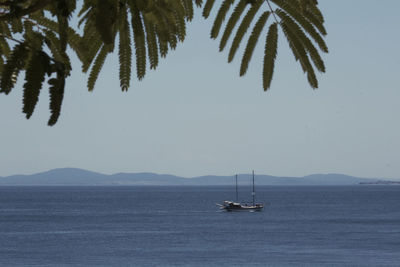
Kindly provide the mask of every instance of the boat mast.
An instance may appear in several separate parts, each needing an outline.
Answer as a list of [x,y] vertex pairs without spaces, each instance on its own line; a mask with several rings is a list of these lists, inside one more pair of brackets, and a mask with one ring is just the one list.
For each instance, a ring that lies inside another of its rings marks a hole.
[[253,206],[255,206],[255,195],[254,180],[254,169],[252,173],[253,183],[253,189],[252,193],[253,201]]
[[236,173],[235,177],[236,183],[236,202],[238,202],[238,180],[237,179],[238,175]]

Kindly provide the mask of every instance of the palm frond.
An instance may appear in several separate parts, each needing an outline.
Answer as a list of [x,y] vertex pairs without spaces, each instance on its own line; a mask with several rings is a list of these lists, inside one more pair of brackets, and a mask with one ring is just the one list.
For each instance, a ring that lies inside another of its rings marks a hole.
[[318,83],[314,70],[308,57],[307,52],[299,38],[297,37],[287,25],[286,23],[282,22],[281,25],[283,31],[288,41],[291,45],[292,50],[296,57],[298,57],[298,58],[303,69],[307,74],[307,76],[309,83],[312,88],[318,88]]
[[88,80],[87,86],[89,91],[93,91],[94,87],[98,77],[100,70],[101,70],[106,58],[110,48],[105,45],[103,45],[100,50],[93,64]]
[[[0,74],[3,72],[4,64],[3,56],[0,55]],[[0,92],[1,94],[1,90],[0,88]],[[1,54],[1,50],[0,52]]]
[[166,40],[162,38],[158,38],[159,46],[160,53],[161,57],[165,58],[168,52],[169,48],[168,49],[168,44],[167,40]]
[[218,35],[222,24],[225,19],[226,16],[229,9],[234,2],[233,0],[224,0],[218,12],[213,24],[211,31],[211,38],[217,38]]
[[28,120],[31,116],[39,99],[40,90],[46,74],[50,64],[50,60],[46,54],[42,52],[36,52],[35,50],[32,54],[28,63],[25,76],[25,82],[23,86],[24,90],[23,95],[23,113],[25,113]]
[[146,36],[148,52],[148,56],[150,64],[150,69],[155,69],[158,65],[158,49],[156,33],[154,27],[154,25],[150,23],[146,20],[144,20],[144,23],[146,32]]
[[186,27],[185,16],[184,18],[183,14],[179,14],[178,12],[174,12],[176,28],[176,33],[178,37],[180,42],[183,42],[186,36]]
[[195,2],[197,7],[201,7],[202,6],[202,2],[204,1],[200,0],[195,0]]
[[237,31],[232,43],[229,53],[228,58],[228,62],[232,61],[236,53],[237,49],[238,49],[243,38],[243,37],[248,29],[256,13],[257,13],[263,2],[263,0],[256,0],[252,5],[252,6],[246,14],[243,19]]
[[273,2],[281,8],[296,20],[303,28],[315,41],[319,46],[322,51],[327,53],[328,49],[325,42],[321,36],[315,29],[313,25],[298,11],[295,9],[289,4],[283,0],[269,0]]
[[1,89],[0,92],[2,93],[9,94],[14,86],[18,75],[20,71],[24,68],[27,57],[29,51],[24,43],[16,45],[11,53],[11,54],[3,68],[1,75],[0,85]]
[[143,27],[142,18],[139,11],[135,5],[131,5],[132,16],[131,23],[132,25],[134,41],[135,46],[136,62],[136,66],[137,76],[140,81],[144,76],[146,71],[146,60],[145,33]]
[[192,0],[182,0],[184,6],[185,12],[185,16],[188,21],[191,21],[193,19],[194,13],[193,4]]
[[277,23],[273,23],[270,27],[267,35],[265,49],[264,57],[263,76],[263,85],[264,91],[267,91],[270,87],[273,75],[275,63],[275,61],[277,53],[277,46],[278,38]]
[[228,40],[237,22],[248,4],[246,0],[240,0],[236,6],[227,23],[222,37],[220,43],[219,50],[222,51],[225,47]]
[[60,49],[62,45],[61,45],[60,41],[52,31],[46,30],[45,33],[45,41],[52,54],[54,60],[60,63],[64,64],[70,68],[71,64],[69,59],[68,56],[66,56],[65,52],[61,51]]
[[7,23],[3,21],[0,21],[0,32],[5,36],[10,37],[12,32],[12,30],[10,30],[10,25]]
[[323,20],[321,21],[315,14],[308,10],[305,10],[303,13],[306,17],[319,31],[323,36],[327,35],[326,29],[325,28],[323,24]]
[[[68,26],[66,32],[67,30],[66,34],[68,35],[67,42],[77,55],[81,62],[86,62],[87,58],[88,59],[86,54],[88,49],[88,47],[82,38],[73,28]],[[55,32],[58,33],[59,31],[59,27],[57,22],[47,18],[34,13],[30,15],[30,18],[36,22],[38,24],[44,27],[49,31]]]
[[122,91],[127,91],[129,87],[130,83],[131,71],[131,59],[132,55],[131,46],[131,37],[130,26],[128,20],[126,9],[121,10],[119,28],[119,60],[120,66],[119,70],[120,84]]
[[102,0],[98,0],[96,5],[94,7],[95,24],[97,30],[100,35],[102,40],[105,44],[109,45],[114,43],[115,33],[114,28],[118,14],[118,11],[117,11],[119,3],[116,1]]
[[58,69],[57,74],[57,78],[53,78],[48,81],[49,86],[50,84],[49,90],[49,94],[50,98],[49,107],[51,114],[48,123],[49,126],[53,126],[57,122],[61,112],[61,107],[63,100],[65,84],[65,75],[63,71]]
[[240,75],[241,76],[245,75],[245,73],[246,73],[252,56],[257,43],[260,35],[270,15],[270,11],[266,11],[260,16],[253,29],[251,36],[250,36],[241,62]]
[[279,9],[276,9],[276,14],[281,18],[282,22],[286,24],[290,29],[298,38],[301,42],[306,50],[310,55],[310,56],[318,70],[322,72],[325,72],[325,66],[323,61],[317,50],[314,46],[311,41],[305,34],[300,27],[290,16],[286,15],[286,13]]
[[22,33],[23,31],[23,25],[21,20],[19,19],[13,19],[11,22],[11,28],[13,33]]
[[3,55],[7,57],[8,57],[11,51],[11,50],[8,43],[5,39],[6,38],[4,38],[0,36],[0,49],[1,55]]
[[207,0],[203,9],[203,13],[202,14],[204,18],[208,18],[208,17],[210,13],[212,8],[213,8],[215,0]]
[[96,27],[93,21],[88,21],[85,25],[84,29],[83,42],[88,45],[86,45],[86,52],[84,55],[84,59],[82,62],[82,70],[83,72],[87,72],[96,56],[101,48],[103,43],[100,37],[97,32]]

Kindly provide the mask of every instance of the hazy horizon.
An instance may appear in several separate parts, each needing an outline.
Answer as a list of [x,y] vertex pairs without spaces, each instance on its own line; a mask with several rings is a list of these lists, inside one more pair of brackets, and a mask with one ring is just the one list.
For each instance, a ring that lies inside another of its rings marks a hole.
[[[252,175],[252,170],[247,172],[232,174],[233,173],[216,175],[217,174],[209,173],[199,174],[191,176],[183,176],[172,173],[166,173],[150,172],[152,171],[146,172],[118,172],[107,173],[89,169],[72,167],[62,167],[58,168],[49,169],[31,173],[15,173],[10,175],[4,176],[0,176],[2,178],[11,177],[9,176],[27,175],[25,176],[35,175],[48,172],[66,170],[64,171],[73,170],[86,171],[99,174],[104,175],[110,176],[120,174],[142,174],[142,173],[159,175],[161,176],[166,175],[175,176],[181,178],[185,178],[189,179],[193,178],[210,176],[221,177],[230,177],[230,176],[234,177],[235,175],[242,176],[247,176]],[[272,175],[268,173],[261,173],[255,172],[255,176],[268,176],[280,178],[302,178],[310,176],[316,176],[321,175],[319,176],[334,175],[340,175],[352,177],[356,178],[369,179],[390,180],[395,181],[400,180],[400,178],[390,178],[378,176],[379,177],[367,177],[355,176],[349,175],[345,173],[311,173],[301,176],[292,176],[276,175]]]

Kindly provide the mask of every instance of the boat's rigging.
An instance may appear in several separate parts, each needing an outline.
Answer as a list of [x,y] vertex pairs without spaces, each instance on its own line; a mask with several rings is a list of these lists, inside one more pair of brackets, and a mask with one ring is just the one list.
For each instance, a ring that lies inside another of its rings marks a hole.
[[252,176],[253,185],[252,188],[252,205],[248,205],[247,203],[243,204],[241,204],[238,200],[238,183],[237,179],[238,177],[237,173],[235,176],[236,192],[236,202],[230,201],[224,201],[223,204],[217,204],[221,209],[229,211],[240,211],[244,210],[255,211],[261,211],[263,207],[263,203],[256,203],[255,198],[254,174],[254,170],[253,169]]

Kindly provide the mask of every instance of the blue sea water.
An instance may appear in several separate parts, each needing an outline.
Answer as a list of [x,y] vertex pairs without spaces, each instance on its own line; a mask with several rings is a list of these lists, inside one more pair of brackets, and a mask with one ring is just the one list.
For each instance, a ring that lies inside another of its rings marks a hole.
[[[400,266],[400,186],[339,186],[257,187],[257,198],[260,202],[269,203],[262,212],[220,212],[215,204],[234,197],[234,187],[138,187],[0,187],[0,266],[7,266],[304,266]],[[241,187],[240,199],[251,200],[250,188]]]

